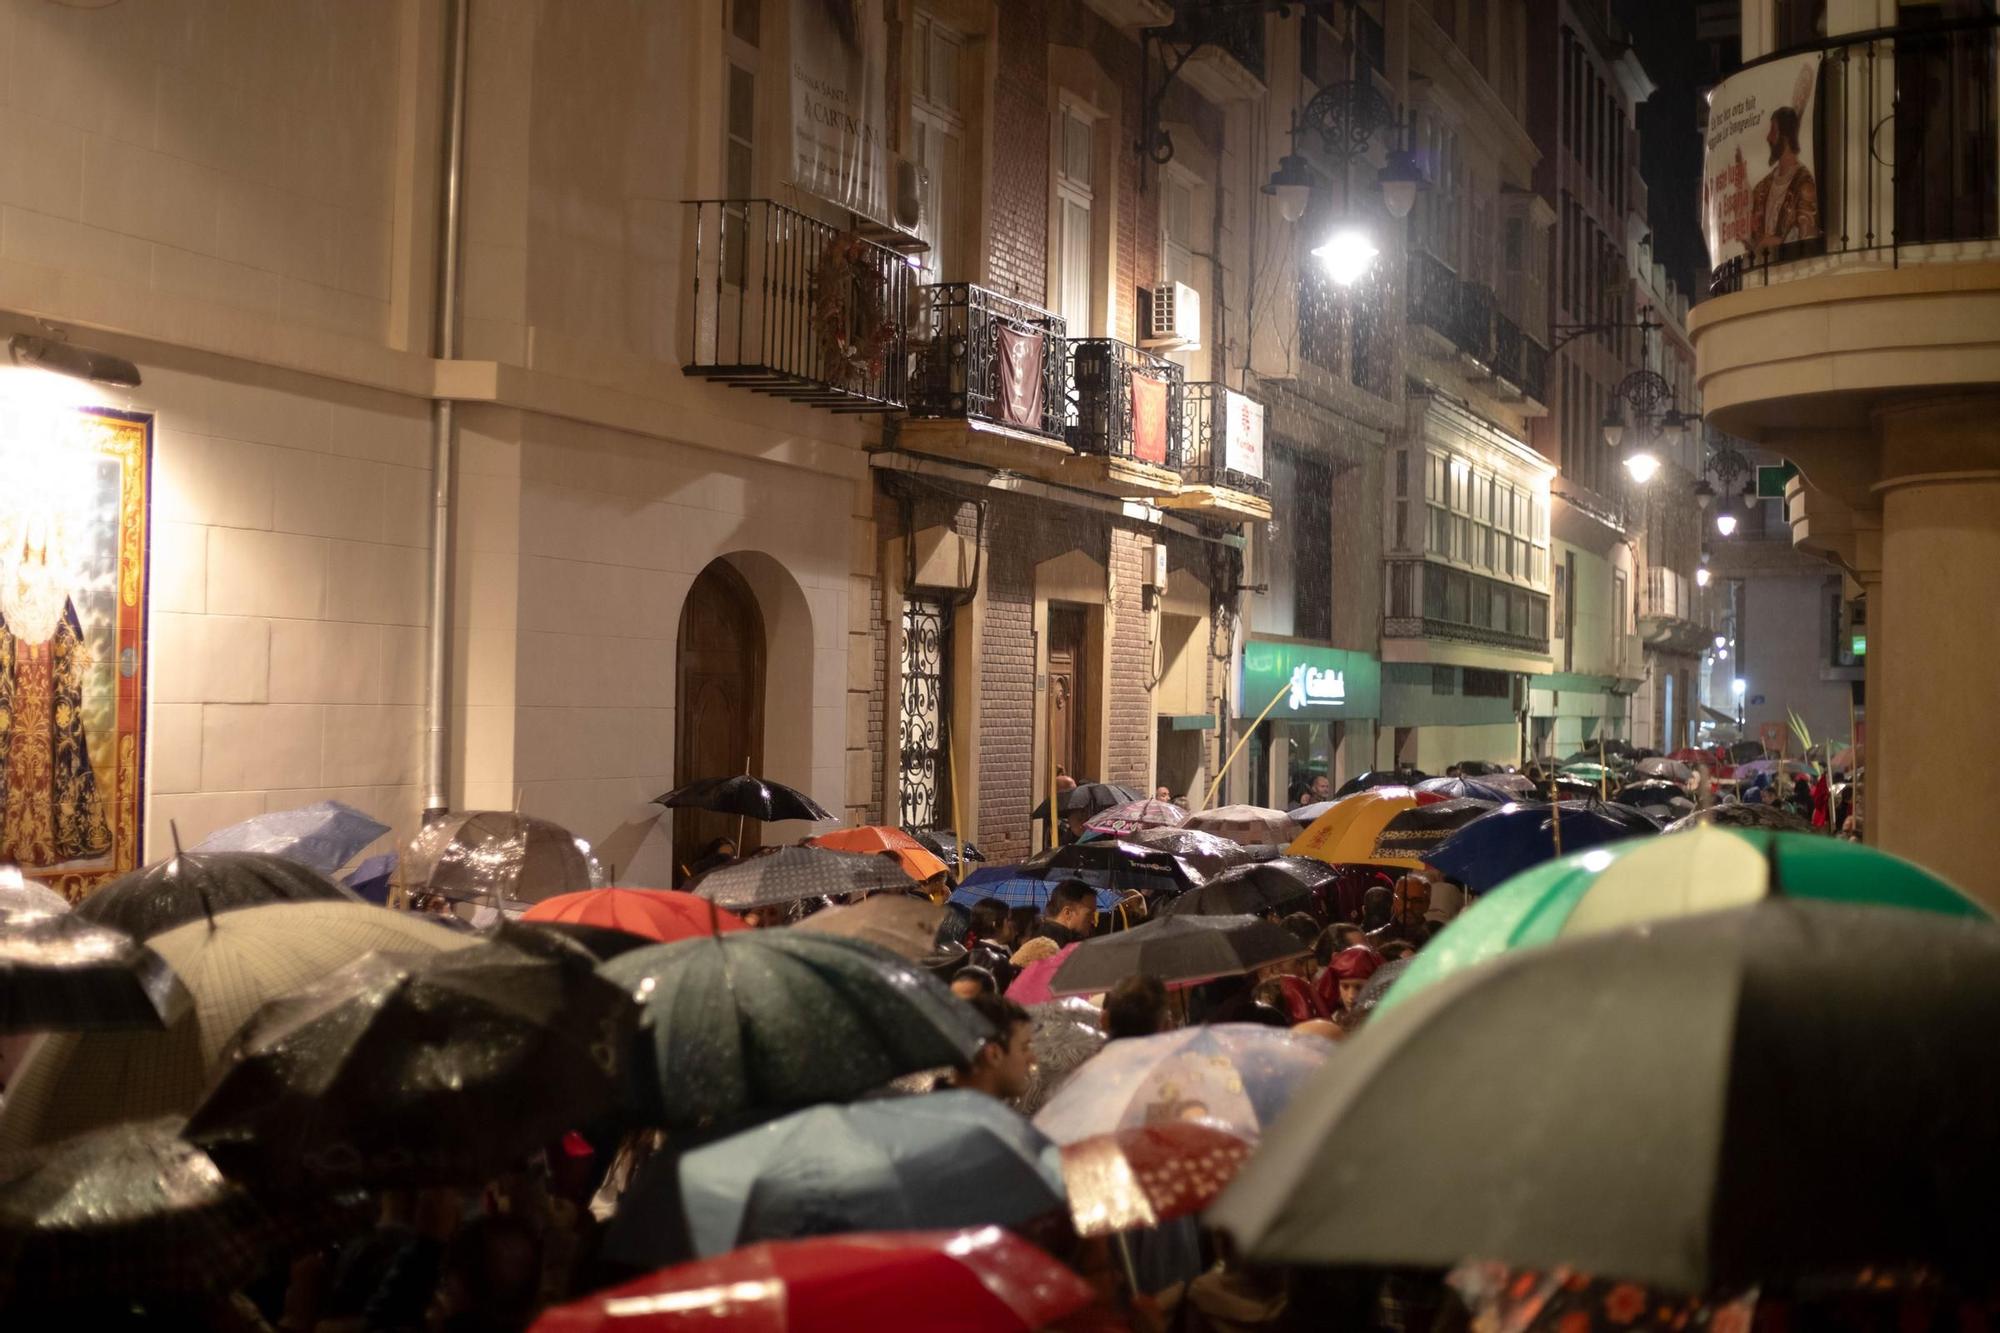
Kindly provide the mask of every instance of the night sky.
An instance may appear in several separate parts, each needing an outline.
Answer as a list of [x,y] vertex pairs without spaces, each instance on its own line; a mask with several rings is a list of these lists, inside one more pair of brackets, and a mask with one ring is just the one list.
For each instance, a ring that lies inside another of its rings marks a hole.
[[1707,263],[1700,234],[1698,206],[1702,148],[1697,126],[1698,96],[1706,76],[1706,55],[1695,39],[1695,5],[1687,0],[1615,0],[1615,12],[1629,30],[1638,55],[1659,90],[1637,110],[1641,142],[1641,169],[1649,191],[1649,213],[1655,256],[1692,299],[1704,294]]

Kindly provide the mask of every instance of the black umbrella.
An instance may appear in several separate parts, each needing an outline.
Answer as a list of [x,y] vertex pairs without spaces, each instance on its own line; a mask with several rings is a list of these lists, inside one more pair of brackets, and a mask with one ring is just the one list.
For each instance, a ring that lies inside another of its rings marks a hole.
[[1710,824],[1726,827],[1753,827],[1799,832],[1811,832],[1811,822],[1785,807],[1748,803],[1729,802],[1698,809],[1667,824],[1663,831],[1669,833]]
[[824,822],[837,818],[806,794],[783,784],[748,775],[700,779],[655,798],[655,803],[670,808],[690,808],[770,822],[789,820]]
[[774,929],[740,932],[640,949],[604,964],[601,973],[636,996],[642,1013],[632,1062],[636,1099],[646,1116],[671,1128],[696,1128],[815,1103],[855,1098],[904,1074],[963,1063],[992,1035],[984,1019],[915,964],[855,940],[819,933]]
[[308,867],[270,853],[184,853],[121,876],[85,897],[73,912],[76,917],[115,929],[142,940],[182,924],[231,909],[290,901],[361,901],[354,893]]
[[0,1033],[129,1028],[164,1028],[184,1012],[190,997],[163,958],[122,932],[72,915],[22,918],[0,925]]
[[1202,886],[1168,901],[1161,910],[1164,917],[1187,915],[1208,916],[1261,915],[1310,896],[1314,890],[1331,881],[1337,874],[1328,864],[1304,857],[1282,857],[1258,863],[1239,865],[1219,873]]
[[[1692,1291],[1880,1267],[1939,1266],[1990,1274],[1993,1199],[2000,1196],[2000,1065],[1966,1055],[1983,1048],[2000,1007],[2000,931],[1989,922],[1774,896],[1747,908],[1705,913],[1553,944],[1469,970],[1378,1015],[1297,1098],[1209,1217],[1251,1262],[1446,1267],[1471,1254],[1517,1265],[1554,1266]],[[1354,1146],[1386,1142],[1412,1124],[1426,1126],[1421,1164]]]
[[571,922],[521,920],[507,923],[507,930],[498,933],[498,937],[526,951],[535,952],[534,947],[523,936],[537,935],[582,949],[598,961],[606,961],[631,951],[658,943],[653,939],[614,928]]
[[535,957],[498,943],[425,956],[370,953],[303,989],[265,1003],[237,1033],[216,1082],[183,1131],[233,1175],[288,1188],[385,1187],[449,1183],[476,1184],[509,1167],[562,1132],[588,1123],[617,1104],[622,1058],[636,1013],[622,990],[598,977],[587,954]]
[[1310,952],[1310,947],[1279,926],[1255,915],[1222,916],[1180,915],[1166,917],[1117,933],[1081,942],[1051,977],[1050,990],[1058,996],[1106,991],[1128,976],[1144,972],[1170,983],[1244,974],[1268,963],[1299,957]]
[[[1089,817],[1121,805],[1148,799],[1148,794],[1116,784],[1091,782],[1081,784],[1062,796],[1060,806],[1063,815],[1080,814]],[[1036,805],[1030,815],[1031,820],[1047,819],[1047,799]]]
[[987,859],[977,846],[969,842],[961,843],[957,835],[948,830],[924,829],[903,826],[902,831],[917,841],[927,850],[949,865],[960,862],[969,863],[983,863]]
[[1414,786],[1418,782],[1426,780],[1429,775],[1414,768],[1398,768],[1390,770],[1373,770],[1364,772],[1348,780],[1335,793],[1335,798],[1378,787],[1394,785]]
[[[1280,855],[1280,848],[1268,845],[1249,846],[1216,834],[1185,828],[1156,828],[1125,835],[1120,840],[1132,846],[1164,853],[1173,857],[1203,878],[1210,878],[1232,868],[1270,860]],[[1075,845],[1084,847],[1099,845],[1094,841]]]
[[0,1305],[11,1305],[19,1328],[58,1326],[28,1319],[25,1308],[40,1305],[74,1320],[79,1305],[227,1292],[255,1277],[293,1245],[330,1237],[338,1225],[356,1220],[355,1199],[315,1198],[275,1211],[221,1173],[207,1155],[175,1134],[178,1117],[113,1125],[0,1159]]
[[885,891],[904,892],[914,883],[893,856],[853,853],[808,846],[793,846],[766,850],[714,870],[697,881],[691,891],[727,909],[741,911],[789,904],[812,898]]
[[1365,1016],[1373,1012],[1394,983],[1415,960],[1415,955],[1408,955],[1382,964],[1369,977],[1354,1002],[1353,1007],[1357,1014]]
[[1072,843],[1035,854],[1021,864],[1019,873],[1026,878],[1058,879],[1077,874],[1097,886],[1114,890],[1179,891],[1199,885],[1203,878],[1166,850],[1108,837]]

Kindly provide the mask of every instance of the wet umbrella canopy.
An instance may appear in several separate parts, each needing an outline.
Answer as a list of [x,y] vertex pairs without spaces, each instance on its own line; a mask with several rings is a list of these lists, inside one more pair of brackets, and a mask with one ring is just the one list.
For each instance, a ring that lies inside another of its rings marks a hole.
[[[1107,1039],[1100,1025],[1099,1007],[1079,998],[1046,1000],[1029,1004],[1035,1066],[1030,1076],[1028,1090],[1013,1104],[1021,1114],[1033,1117],[1079,1068],[1103,1049]],[[1010,987],[1009,997],[1026,1004],[1025,998],[1014,996]]]
[[1058,1149],[1031,1124],[993,1097],[974,1091],[948,1090],[926,1095],[814,1107],[689,1151],[677,1159],[657,1159],[615,1222],[607,1247],[622,1262],[641,1262],[663,1232],[661,1210],[679,1204],[696,1254],[715,1255],[750,1242],[873,1229],[943,1228],[1024,1223],[1065,1206]]
[[794,820],[825,823],[835,817],[806,794],[783,784],[747,775],[722,778],[701,779],[655,798],[655,803],[670,808],[691,808],[771,822]]
[[198,853],[183,853],[120,877],[84,898],[74,914],[82,919],[116,929],[142,940],[185,923],[238,908],[283,902],[337,901],[358,904],[360,898],[323,875],[293,861],[269,853],[245,852]]
[[880,894],[857,904],[831,907],[815,913],[793,929],[857,939],[912,961],[923,959],[932,952],[937,931],[946,910],[943,905],[907,895]]
[[163,958],[124,933],[68,915],[19,917],[0,922],[0,1033],[129,1028],[161,1029],[184,1013],[190,998]]
[[1143,971],[1168,983],[1244,974],[1266,964],[1303,956],[1312,950],[1289,932],[1260,917],[1248,915],[1213,916],[1178,915],[1081,942],[1050,980],[1055,995],[1094,993],[1107,990],[1126,977]]
[[424,827],[412,842],[405,863],[405,882],[414,891],[436,895],[450,901],[458,914],[470,920],[477,907],[514,911],[551,896],[584,890],[593,886],[592,867],[585,849],[568,830],[552,822],[507,811],[475,811],[449,815]]
[[1126,803],[1100,812],[1090,819],[1086,827],[1094,832],[1121,836],[1150,829],[1175,828],[1183,824],[1187,817],[1186,811],[1176,805],[1151,799]]
[[1247,1140],[1214,1126],[1193,1122],[1170,1122],[1124,1129],[1066,1144],[1061,1151],[1062,1168],[1077,1233],[1084,1238],[1156,1225],[1203,1210],[1232,1179],[1251,1150]]
[[1785,807],[1731,802],[1702,808],[1669,823],[1663,832],[1674,833],[1706,825],[1747,828],[1759,828],[1779,831],[1812,832],[1810,821]]
[[938,829],[928,830],[905,826],[902,830],[947,865],[959,863],[984,863],[987,858],[977,846],[967,842],[962,844],[957,835],[951,831]]
[[1336,799],[1362,791],[1385,786],[1412,786],[1430,776],[1416,769],[1369,770],[1348,780],[1335,793]]
[[[1080,814],[1088,817],[1124,804],[1147,800],[1145,793],[1114,784],[1102,783],[1082,783],[1061,797],[1060,808],[1063,815]],[[1030,816],[1031,820],[1047,819],[1047,803],[1045,799],[1036,805]]]
[[[1252,1262],[1446,1267],[1471,1254],[1526,1266],[1558,1265],[1687,1291],[1915,1263],[1990,1275],[1992,1204],[2000,1194],[2000,1066],[1965,1055],[1985,1040],[2000,1004],[2000,927],[1969,918],[1781,898],[1553,944],[1470,970],[1374,1017],[1298,1098],[1209,1216]],[[1426,1132],[1418,1170],[1404,1154],[1354,1152],[1353,1144],[1392,1143],[1415,1124]]]
[[745,1115],[862,1095],[904,1074],[958,1064],[970,1058],[992,1034],[981,1017],[917,966],[869,945],[829,935],[786,929],[745,932],[634,951],[603,965],[603,974],[635,995],[643,1011],[632,1064],[638,1102],[646,1116],[671,1128],[712,1126]]
[[1333,868],[1311,858],[1287,856],[1260,863],[1236,866],[1210,879],[1206,885],[1168,901],[1162,909],[1162,916],[1263,914],[1310,896],[1314,890],[1335,878]]
[[1486,814],[1462,827],[1428,853],[1430,863],[1473,892],[1482,892],[1558,854],[1557,837],[1563,853],[1657,830],[1654,824],[1636,812],[1598,802],[1563,801],[1559,816],[1546,804],[1512,804]]
[[1157,1123],[1190,1120],[1209,1121],[1251,1140],[1260,1135],[1293,1095],[1335,1052],[1335,1046],[1323,1040],[1253,1024],[1215,1024],[1120,1040],[1086,1063],[1036,1116],[1036,1126],[1058,1143],[1070,1143],[1090,1136]]
[[1282,811],[1263,807],[1238,804],[1189,814],[1183,826],[1186,830],[1217,835],[1249,846],[1266,845],[1282,846],[1296,836],[1297,828],[1289,815]]
[[635,888],[610,887],[585,890],[543,899],[521,915],[523,922],[567,922],[624,931],[659,943],[749,928],[740,918],[695,895],[676,891]]
[[760,852],[704,875],[693,888],[696,895],[735,911],[781,906],[813,898],[877,892],[904,892],[912,882],[899,861],[884,856],[831,850],[815,847],[784,847]]
[[1270,845],[1246,845],[1226,837],[1182,827],[1143,830],[1124,839],[1132,845],[1168,853],[1204,877],[1211,877],[1233,867],[1270,859],[1278,854],[1278,847]]
[[[290,1243],[311,1238],[352,1209],[326,1197],[301,1204],[303,1211],[273,1212],[224,1175],[204,1153],[176,1135],[177,1116],[96,1129],[43,1148],[0,1158],[0,1302],[57,1307],[40,1313],[75,1316],[79,1303],[227,1291],[252,1279]],[[51,1327],[16,1307],[14,1327]]]
[[481,1183],[569,1129],[590,1123],[614,1105],[635,1011],[624,992],[597,976],[588,957],[532,957],[500,943],[415,958],[371,953],[309,986],[266,1003],[241,1029],[225,1054],[219,1080],[183,1131],[233,1175],[298,1189]]
[[742,1330],[746,1333],[805,1333],[866,1328],[873,1333],[939,1333],[939,1311],[950,1311],[950,1333],[1034,1333],[1094,1303],[1097,1293],[1071,1270],[1006,1229],[985,1227],[962,1231],[861,1233],[749,1246],[718,1258],[682,1264],[547,1312],[533,1327],[535,1333],[595,1333]]
[[326,800],[295,809],[270,812],[214,832],[190,850],[196,853],[219,852],[262,852],[279,856],[330,876],[370,844],[391,831],[390,827],[339,801]]

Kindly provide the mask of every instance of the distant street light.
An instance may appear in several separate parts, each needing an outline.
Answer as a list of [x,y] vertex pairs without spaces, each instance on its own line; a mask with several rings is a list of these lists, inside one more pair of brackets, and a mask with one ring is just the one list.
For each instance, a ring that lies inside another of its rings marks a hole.
[[1648,450],[1640,449],[1628,454],[1623,461],[1628,473],[1636,483],[1643,485],[1651,481],[1658,472],[1661,465],[1659,459]]
[[1740,697],[1744,695],[1747,691],[1747,681],[1740,677],[1732,679],[1732,690],[1733,694]]
[[1726,647],[1728,641],[1725,635],[1718,634],[1714,640],[1714,646],[1719,649]]
[[1737,527],[1738,521],[1735,515],[1727,512],[1717,514],[1716,527],[1721,536],[1727,537],[1733,534]]
[[1347,226],[1339,229],[1311,253],[1320,260],[1329,276],[1339,286],[1351,286],[1365,275],[1380,252],[1366,233],[1357,227]]
[[1711,572],[1706,566],[1699,566],[1695,573],[1695,580],[1698,587],[1708,587],[1712,577]]

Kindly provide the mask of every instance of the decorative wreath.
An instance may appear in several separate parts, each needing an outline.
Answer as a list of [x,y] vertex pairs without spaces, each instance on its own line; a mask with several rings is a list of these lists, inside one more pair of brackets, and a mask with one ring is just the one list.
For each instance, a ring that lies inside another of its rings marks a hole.
[[813,276],[813,321],[820,349],[827,362],[847,379],[871,378],[878,375],[897,332],[888,309],[888,282],[877,263],[872,246],[856,234],[845,233],[835,237],[824,250]]

